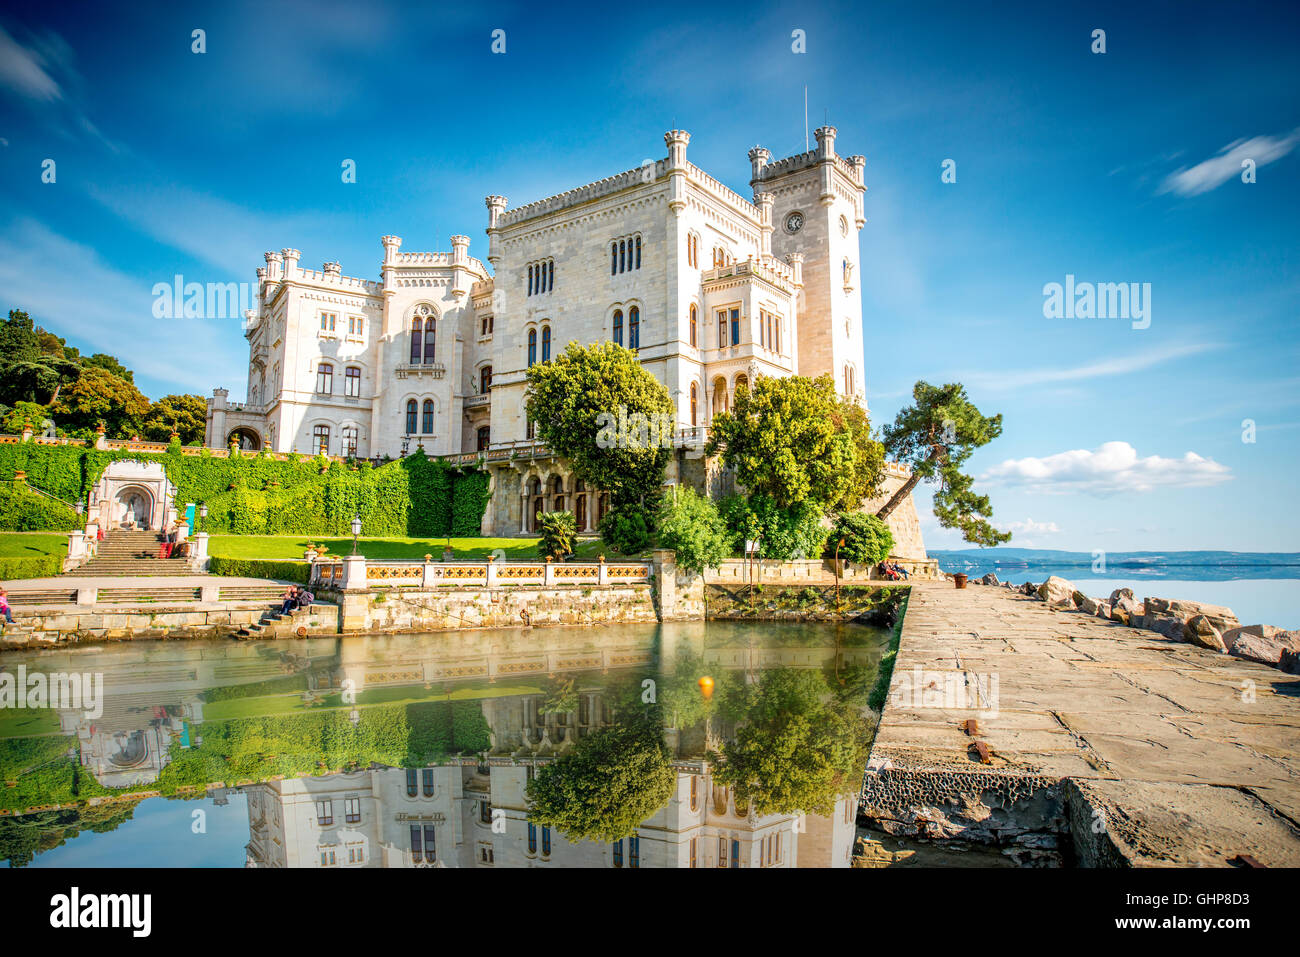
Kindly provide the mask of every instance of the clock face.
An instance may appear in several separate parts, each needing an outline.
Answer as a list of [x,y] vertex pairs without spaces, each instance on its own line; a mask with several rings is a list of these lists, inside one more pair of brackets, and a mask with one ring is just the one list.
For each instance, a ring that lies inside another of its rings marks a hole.
[[800,212],[792,212],[786,217],[785,226],[788,233],[797,233],[804,226],[804,215]]

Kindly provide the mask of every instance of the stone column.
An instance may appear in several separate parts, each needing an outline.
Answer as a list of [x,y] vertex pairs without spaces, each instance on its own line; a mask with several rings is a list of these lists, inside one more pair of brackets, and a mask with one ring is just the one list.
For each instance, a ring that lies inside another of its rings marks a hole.
[[199,532],[194,537],[194,548],[191,557],[191,563],[194,568],[204,571],[208,570],[210,560],[208,554],[208,533],[204,532]]
[[341,587],[343,591],[364,591],[368,589],[367,570],[365,555],[348,555],[343,558],[343,577]]
[[527,536],[529,533],[528,525],[529,503],[529,495],[526,480],[521,480],[525,482],[521,494],[521,521],[520,532],[521,536]]
[[487,587],[495,587],[497,584],[497,568],[494,555],[490,555],[487,561],[486,568],[486,583]]
[[545,560],[544,573],[544,585],[549,588],[555,584],[554,563],[549,555]]

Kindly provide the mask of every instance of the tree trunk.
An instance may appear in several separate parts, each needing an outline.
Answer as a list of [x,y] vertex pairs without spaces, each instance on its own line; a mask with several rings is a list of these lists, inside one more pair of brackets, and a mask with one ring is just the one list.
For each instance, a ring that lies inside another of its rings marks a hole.
[[911,492],[919,482],[921,477],[914,470],[904,484],[894,494],[876,514],[877,519],[885,520],[892,512]]

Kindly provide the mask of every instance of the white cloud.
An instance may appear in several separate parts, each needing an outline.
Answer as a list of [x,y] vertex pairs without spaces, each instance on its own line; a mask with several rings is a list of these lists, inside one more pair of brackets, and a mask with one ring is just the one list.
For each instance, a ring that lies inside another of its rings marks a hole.
[[1004,485],[1017,485],[1048,493],[1087,493],[1102,495],[1136,491],[1150,491],[1157,488],[1180,488],[1212,486],[1232,479],[1231,471],[1227,466],[1189,451],[1180,458],[1166,458],[1156,455],[1140,458],[1135,448],[1125,441],[1106,442],[1094,450],[1072,450],[1045,457],[1009,459],[987,471],[981,478]]
[[1243,161],[1251,160],[1259,168],[1289,154],[1300,141],[1300,128],[1279,136],[1257,136],[1248,140],[1241,139],[1227,145],[1214,156],[1188,168],[1179,169],[1165,178],[1158,189],[1158,193],[1172,192],[1184,196],[1198,195],[1214,189],[1230,179],[1241,174]]
[[48,103],[63,99],[63,92],[60,85],[51,75],[47,68],[50,64],[48,57],[35,48],[30,49],[17,42],[4,28],[0,26],[0,86],[26,99],[42,103]]
[[1037,522],[1027,517],[1023,522],[1019,521],[1009,523],[1005,528],[1015,533],[1044,533],[1055,534],[1061,531],[1055,522]]

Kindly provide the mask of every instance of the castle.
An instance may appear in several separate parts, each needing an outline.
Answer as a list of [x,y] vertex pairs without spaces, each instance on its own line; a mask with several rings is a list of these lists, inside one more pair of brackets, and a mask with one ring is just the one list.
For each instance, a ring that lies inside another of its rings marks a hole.
[[[255,310],[248,312],[249,377],[245,404],[231,404],[223,388],[209,399],[206,445],[371,458],[396,457],[421,448],[431,456],[462,456],[490,470],[492,498],[481,529],[490,535],[527,535],[542,510],[572,510],[581,532],[594,530],[608,502],[600,490],[590,489],[535,439],[525,412],[526,369],[555,355],[568,343],[614,342],[637,350],[643,365],[666,386],[676,407],[678,450],[667,479],[719,490],[726,481],[701,453],[712,415],[731,406],[736,388],[764,375],[831,375],[842,395],[864,404],[861,306],[857,286],[865,159],[836,153],[836,129],[818,128],[815,149],[777,161],[761,146],[750,150],[752,202],[687,161],[688,132],[668,131],[665,158],[512,210],[503,196],[487,196],[488,267],[469,255],[469,238],[451,236],[451,253],[401,252],[401,238],[385,235],[380,281],[344,276],[337,261],[313,270],[300,267],[298,249],[265,253]],[[890,517],[902,555],[925,557],[911,503]],[[885,489],[895,489],[906,473],[892,468]]]

